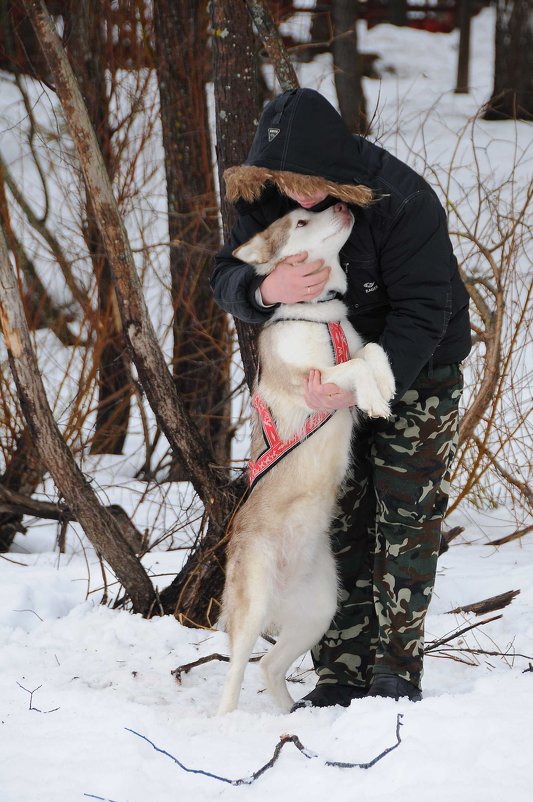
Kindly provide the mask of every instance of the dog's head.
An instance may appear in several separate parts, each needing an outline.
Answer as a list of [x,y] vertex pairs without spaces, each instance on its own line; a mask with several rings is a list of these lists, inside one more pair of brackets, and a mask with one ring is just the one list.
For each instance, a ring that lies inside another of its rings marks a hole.
[[353,216],[345,203],[338,203],[323,211],[315,213],[302,208],[296,209],[276,221],[267,228],[233,251],[233,256],[253,266],[258,275],[267,275],[285,258],[303,252],[308,252],[308,262],[320,258],[333,267],[338,261],[338,253],[348,238],[354,222]]

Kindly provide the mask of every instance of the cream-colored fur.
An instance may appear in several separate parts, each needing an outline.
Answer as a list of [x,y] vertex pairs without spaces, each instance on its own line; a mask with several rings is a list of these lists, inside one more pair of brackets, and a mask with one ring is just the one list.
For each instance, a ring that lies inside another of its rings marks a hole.
[[[218,712],[226,713],[236,708],[246,665],[260,632],[277,631],[277,644],[260,660],[266,684],[278,705],[287,711],[293,703],[284,678],[291,663],[316,643],[328,628],[337,607],[337,575],[328,535],[338,492],[349,465],[351,437],[355,416],[349,409],[338,409],[327,423],[261,477],[234,519],[229,547],[222,616],[232,645],[230,665]],[[334,382],[344,389],[356,391],[357,407],[371,417],[387,417],[395,382],[385,352],[376,344],[365,345],[347,319],[345,303],[337,299],[327,300],[332,290],[342,294],[346,289],[346,278],[337,254],[350,233],[354,218],[343,203],[316,214],[302,209],[295,210],[237,249],[235,255],[265,276],[285,257],[307,250],[310,261],[321,257],[333,269],[320,301],[279,306],[259,337],[260,378],[257,389],[269,407],[282,437],[286,439],[299,430],[313,411],[304,402],[304,381],[312,367],[321,371],[323,382]],[[351,360],[335,367],[327,326],[316,324],[340,320],[348,342]],[[255,460],[265,448],[259,419],[254,420],[251,457]]]

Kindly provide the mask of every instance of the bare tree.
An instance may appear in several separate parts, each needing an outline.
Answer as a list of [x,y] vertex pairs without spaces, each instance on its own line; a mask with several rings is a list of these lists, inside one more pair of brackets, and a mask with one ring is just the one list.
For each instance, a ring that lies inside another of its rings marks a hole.
[[366,102],[362,84],[362,68],[357,43],[357,28],[358,4],[350,0],[332,0],[333,41],[332,47],[335,83],[341,116],[352,133],[361,133],[367,131]]
[[470,49],[470,26],[472,11],[472,7],[471,0],[462,0],[459,4],[459,45],[458,58],[457,79],[455,93],[468,93],[469,89],[469,71]]
[[[91,257],[98,290],[98,322],[94,352],[98,367],[98,388],[99,394],[95,429],[91,446],[92,453],[122,453],[128,426],[132,388],[129,361],[119,316],[111,269],[96,222],[90,192],[86,189],[86,217],[85,238]],[[112,33],[109,26],[105,27],[108,5],[104,0],[88,1],[68,0],[64,13],[65,35],[71,63],[78,80],[109,176],[113,177],[115,160],[112,143],[112,134],[109,116],[109,95],[106,83],[106,71],[113,70],[114,64],[108,57],[108,38]]]
[[[192,484],[202,501],[214,535],[213,540],[219,545],[236,502],[236,490],[228,487],[224,478],[216,471],[212,454],[186,413],[157,341],[147,310],[128,239],[112,191],[108,175],[77,84],[48,12],[41,0],[24,0],[27,9],[52,72],[57,93],[63,108],[92,200],[99,228],[114,275],[121,318],[143,388],[163,432],[188,471]],[[201,604],[201,611],[205,621],[212,604]],[[203,553],[202,567],[210,566],[206,548]],[[186,608],[183,613],[184,620],[200,620],[189,615]],[[198,578],[201,586],[202,570]]]
[[518,119],[533,120],[533,26],[531,21],[533,17],[533,0],[496,0],[495,65],[493,93],[484,113],[484,118],[492,120],[505,119]]
[[[249,15],[244,3],[235,4],[232,0],[215,0],[211,5],[211,19],[218,172],[221,190],[221,205],[224,236],[228,236],[236,217],[235,211],[225,198],[222,174],[226,168],[243,162],[254,134],[259,112],[256,44]],[[180,620],[213,623],[219,614],[218,600],[223,587],[226,541],[215,527],[209,526],[205,535],[190,555],[183,569],[172,583],[160,596],[165,610],[173,611]],[[257,366],[256,343],[256,327],[235,320],[246,378],[251,388]],[[245,481],[242,477],[231,485],[235,507],[245,488]]]
[[23,0],[54,77],[56,90],[61,103],[90,193],[99,228],[114,275],[121,319],[145,393],[171,446],[180,456],[190,473],[192,483],[211,514],[216,518],[219,481],[209,450],[185,412],[159,346],[149,317],[128,239],[112,190],[108,174],[76,80],[51,19],[42,0]]
[[56,424],[49,406],[36,358],[34,354],[15,275],[11,267],[4,232],[0,226],[0,319],[8,351],[9,361],[15,380],[22,409],[29,429],[43,463],[49,471],[61,493],[95,547],[107,561],[127,591],[135,611],[147,614],[155,603],[155,595],[151,582],[111,514],[100,504],[96,495],[77,466]]
[[[186,410],[211,448],[219,465],[227,467],[229,456],[229,344],[227,318],[214,302],[209,285],[209,264],[220,243],[220,236],[211,155],[211,144],[206,95],[207,64],[207,5],[193,0],[176,3],[171,0],[154,0],[155,42],[167,189],[171,284],[174,311],[173,332],[174,337],[173,370]],[[172,479],[184,478],[183,467],[175,464],[170,475]]]
[[[514,161],[508,173],[497,177],[484,173],[476,137],[476,118],[459,133],[453,159],[444,172],[432,166],[433,174],[448,202],[450,233],[456,244],[461,274],[471,297],[471,323],[474,347],[467,361],[469,381],[465,388],[466,402],[459,430],[459,445],[453,482],[459,491],[450,507],[451,512],[466,498],[480,505],[504,502],[514,508],[518,521],[533,503],[533,493],[530,483],[530,401],[529,380],[524,355],[531,338],[532,256],[533,230],[531,213],[533,206],[533,181],[528,180],[523,168],[525,154],[517,147]],[[456,176],[456,160],[460,151],[464,157],[467,141],[470,148],[470,176],[462,169],[459,182]]]

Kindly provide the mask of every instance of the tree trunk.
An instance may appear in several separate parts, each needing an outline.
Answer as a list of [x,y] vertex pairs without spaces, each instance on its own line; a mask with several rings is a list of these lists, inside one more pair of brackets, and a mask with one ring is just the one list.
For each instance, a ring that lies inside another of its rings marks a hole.
[[390,0],[389,7],[389,15],[390,23],[399,26],[405,26],[407,22],[407,0]]
[[533,0],[498,0],[495,37],[495,68],[493,93],[483,117],[489,120],[514,119],[533,120]]
[[[250,18],[243,3],[236,4],[231,0],[215,0],[211,5],[212,48],[214,64],[215,115],[217,134],[217,156],[224,238],[228,237],[236,216],[233,206],[226,201],[222,176],[226,168],[243,162],[253,138],[260,113],[258,69],[254,38]],[[198,547],[191,553],[182,570],[173,582],[160,596],[165,611],[173,612],[180,621],[212,625],[218,616],[219,608],[218,603],[223,589],[226,541],[224,537],[229,520],[246,486],[246,477],[242,478],[230,485],[231,496],[225,505],[225,519],[221,527],[210,522],[205,536]],[[256,337],[257,327],[235,320],[246,378],[251,388],[257,365]]]
[[213,456],[186,414],[158,343],[149,317],[126,231],[119,212],[101,154],[77,83],[58,36],[42,0],[23,0],[53,74],[57,94],[60,100],[92,199],[96,218],[109,261],[113,269],[122,325],[133,355],[140,381],[160,426],[169,442],[187,468],[194,488],[204,503],[207,513],[218,522],[221,497],[225,492],[213,464]]
[[[170,250],[170,270],[174,313],[173,330],[174,338],[173,373],[186,409],[214,454],[218,465],[228,467],[230,448],[229,369],[231,344],[229,339],[227,317],[215,304],[209,284],[210,262],[221,244],[214,186],[207,105],[205,92],[207,47],[207,5],[197,0],[185,0],[177,4],[172,0],[154,0],[156,61],[159,89],[167,191]],[[170,477],[175,480],[188,478],[181,465],[174,464]]]
[[21,407],[34,443],[43,462],[76,518],[81,524],[90,541],[109,564],[131,599],[134,611],[147,615],[156,600],[151,582],[132,549],[125,540],[112,515],[101,506],[96,495],[77,466],[56,424],[47,400],[36,358],[34,354],[15,275],[11,267],[3,229],[0,228],[0,318],[7,347],[9,360],[16,384]]
[[357,41],[357,27],[358,5],[352,0],[333,0],[332,4],[333,40],[332,49],[334,64],[334,74],[340,113],[349,130],[353,133],[367,133],[366,102],[362,85],[362,77],[361,60],[358,52]]
[[470,48],[470,26],[472,10],[471,5],[471,0],[460,0],[459,7],[459,45],[458,60],[457,81],[455,93],[469,93],[469,70]]
[[[130,411],[132,390],[130,366],[116,301],[111,269],[97,225],[89,191],[86,186],[86,237],[98,289],[98,313],[99,321],[93,355],[98,366],[98,402],[95,427],[90,453],[121,454],[127,433]],[[105,9],[103,0],[68,0],[68,9],[65,15],[65,36],[72,66],[78,81],[109,177],[113,178],[114,166],[105,71],[113,66],[106,64],[106,38],[104,34]]]

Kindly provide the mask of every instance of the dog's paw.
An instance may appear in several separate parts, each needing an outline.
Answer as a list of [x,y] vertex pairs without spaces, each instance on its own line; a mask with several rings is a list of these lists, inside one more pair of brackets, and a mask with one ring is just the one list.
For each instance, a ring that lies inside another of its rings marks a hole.
[[375,392],[366,392],[356,391],[356,402],[359,409],[371,418],[387,418],[391,415],[390,407],[388,403],[376,387]]
[[[381,394],[386,401],[391,400],[395,392],[395,380],[387,357],[382,347],[375,343],[368,343],[363,350],[363,356],[371,368],[376,383]],[[379,414],[377,417],[383,417]]]
[[391,414],[390,405],[382,398],[378,401],[373,403],[369,409],[365,411],[368,416],[372,418],[388,418]]

